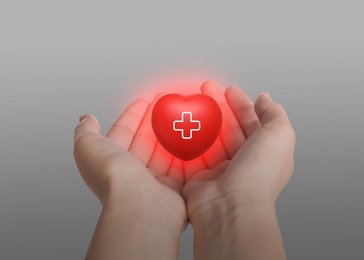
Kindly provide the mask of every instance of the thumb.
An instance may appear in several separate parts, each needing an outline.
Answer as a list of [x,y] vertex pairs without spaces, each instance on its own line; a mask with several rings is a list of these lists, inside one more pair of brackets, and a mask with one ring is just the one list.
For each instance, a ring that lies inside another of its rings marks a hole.
[[84,136],[93,135],[97,136],[100,135],[100,125],[96,117],[91,114],[87,114],[80,116],[79,120],[80,122],[75,129],[74,134],[74,141],[75,145],[80,138]]
[[268,93],[264,92],[259,95],[256,100],[254,108],[257,115],[261,123],[262,127],[272,130],[276,130],[281,129],[281,127],[291,127],[291,125],[286,112],[282,106],[276,102],[273,101]]
[[98,120],[92,114],[86,114],[81,116],[79,120],[80,122],[75,129],[74,136],[74,144],[73,151],[75,160],[77,165],[79,169],[83,168],[82,165],[86,165],[82,162],[86,159],[94,158],[95,151],[94,146],[95,142],[94,141],[100,137],[100,126]]

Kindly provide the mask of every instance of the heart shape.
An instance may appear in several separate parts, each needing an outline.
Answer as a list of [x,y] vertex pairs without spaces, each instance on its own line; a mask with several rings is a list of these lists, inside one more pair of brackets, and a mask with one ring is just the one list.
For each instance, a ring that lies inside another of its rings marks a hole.
[[222,114],[219,105],[209,96],[201,94],[197,94],[186,96],[175,94],[169,94],[160,98],[156,103],[152,112],[152,128],[160,144],[170,153],[178,158],[186,161],[191,160],[201,155],[208,150],[215,141],[220,132],[222,123]]

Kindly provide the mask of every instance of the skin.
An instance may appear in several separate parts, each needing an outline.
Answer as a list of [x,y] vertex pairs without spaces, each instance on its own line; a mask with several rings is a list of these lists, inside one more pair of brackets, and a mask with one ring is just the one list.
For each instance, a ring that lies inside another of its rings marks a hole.
[[194,253],[195,259],[286,259],[275,211],[275,203],[278,196],[292,175],[294,163],[293,158],[295,142],[295,133],[282,106],[272,100],[267,93],[260,94],[254,104],[245,93],[238,88],[232,87],[227,88],[224,94],[215,83],[209,82],[202,85],[202,93],[209,95],[217,101],[223,113],[223,124],[220,137],[209,152],[197,161],[190,162],[192,171],[186,172],[187,180],[183,193],[186,200],[188,217],[194,228],[195,233],[194,246]]
[[106,137],[100,135],[100,126],[96,118],[89,114],[80,117],[80,124],[75,128],[74,149],[74,156],[81,175],[84,181],[99,199],[102,205],[102,211],[85,259],[177,259],[179,238],[186,226],[187,217],[185,203],[180,194],[184,182],[182,170],[182,162],[174,159],[158,146],[150,125],[150,118],[153,105],[144,99],[138,99],[128,107],[110,129]]
[[151,104],[143,99],[137,100],[129,106],[111,128],[105,137],[100,134],[100,127],[96,118],[90,114],[82,116],[75,132],[74,156],[81,175],[85,182],[100,200],[103,208],[87,254],[86,259],[177,259],[179,238],[188,221],[193,225],[195,233],[194,244],[194,259],[285,259],[284,249],[275,212],[275,203],[278,196],[292,175],[295,138],[294,131],[282,106],[272,100],[267,93],[261,94],[254,104],[244,92],[234,86],[222,91],[216,83],[206,81],[201,88],[201,92],[214,98],[220,106],[223,116],[222,132],[214,144],[203,156],[186,163],[174,158],[165,151],[156,140],[150,124],[151,112],[158,95]]

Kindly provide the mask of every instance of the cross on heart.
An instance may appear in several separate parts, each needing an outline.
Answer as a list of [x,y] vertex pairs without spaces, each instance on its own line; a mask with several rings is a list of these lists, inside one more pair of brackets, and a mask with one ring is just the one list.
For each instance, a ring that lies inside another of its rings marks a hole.
[[192,139],[192,135],[193,131],[200,131],[201,127],[201,122],[198,120],[192,120],[193,114],[192,112],[182,112],[181,117],[183,118],[180,120],[175,120],[173,123],[173,130],[176,131],[180,131],[181,133],[182,139]]
[[152,112],[152,128],[160,144],[170,153],[178,158],[186,161],[191,160],[201,155],[208,150],[215,141],[220,132],[222,123],[222,114],[219,105],[209,96],[201,94],[197,94],[186,96],[175,94],[169,94],[160,98],[156,103]]

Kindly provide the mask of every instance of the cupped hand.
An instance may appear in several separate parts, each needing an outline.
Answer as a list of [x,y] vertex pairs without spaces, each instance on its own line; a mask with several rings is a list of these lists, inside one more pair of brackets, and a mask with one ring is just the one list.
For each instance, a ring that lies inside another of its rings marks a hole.
[[259,204],[274,206],[277,197],[287,183],[293,172],[293,158],[295,142],[295,133],[282,106],[272,100],[268,94],[264,93],[259,96],[254,104],[244,92],[236,87],[229,87],[223,92],[216,83],[206,81],[201,88],[202,93],[210,96],[215,99],[220,106],[223,116],[223,122],[221,134],[209,151],[201,157],[189,162],[185,162],[186,183],[183,192],[187,205],[188,218],[192,223],[217,218],[216,213],[220,212],[220,218],[237,210],[244,210],[249,206]]
[[[166,216],[170,216],[183,230],[188,216],[191,222],[208,215],[211,209],[219,207],[227,211],[247,205],[258,203],[274,204],[277,197],[288,181],[293,171],[293,156],[295,139],[293,129],[283,108],[266,94],[260,95],[254,104],[244,92],[235,87],[230,87],[224,93],[214,82],[207,82],[202,85],[201,92],[214,98],[220,106],[223,114],[223,122],[221,134],[212,147],[202,156],[191,161],[183,162],[175,158],[165,151],[157,141],[151,126],[151,112],[159,94],[150,105],[145,99],[138,99],[128,107],[110,129],[106,137],[100,135],[100,127],[96,118],[90,114],[83,116],[75,131],[74,156],[81,175],[86,183],[103,204],[111,200],[132,203],[141,206],[139,202],[147,200],[154,203],[146,203],[150,210],[162,211]],[[182,189],[187,205],[187,210],[181,194]]]
[[151,113],[155,102],[160,96],[159,94],[150,105],[146,99],[139,99],[133,102],[122,114],[113,125],[106,136],[100,135],[100,126],[97,120],[93,115],[89,114],[80,117],[80,124],[75,128],[74,147],[74,156],[81,175],[85,182],[99,199],[103,205],[109,202],[136,207],[143,207],[142,212],[148,213],[155,212],[161,215],[158,222],[168,221],[182,232],[185,227],[187,219],[185,203],[181,195],[181,190],[184,184],[183,165],[180,160],[175,159],[162,148],[155,138],[151,125]]

